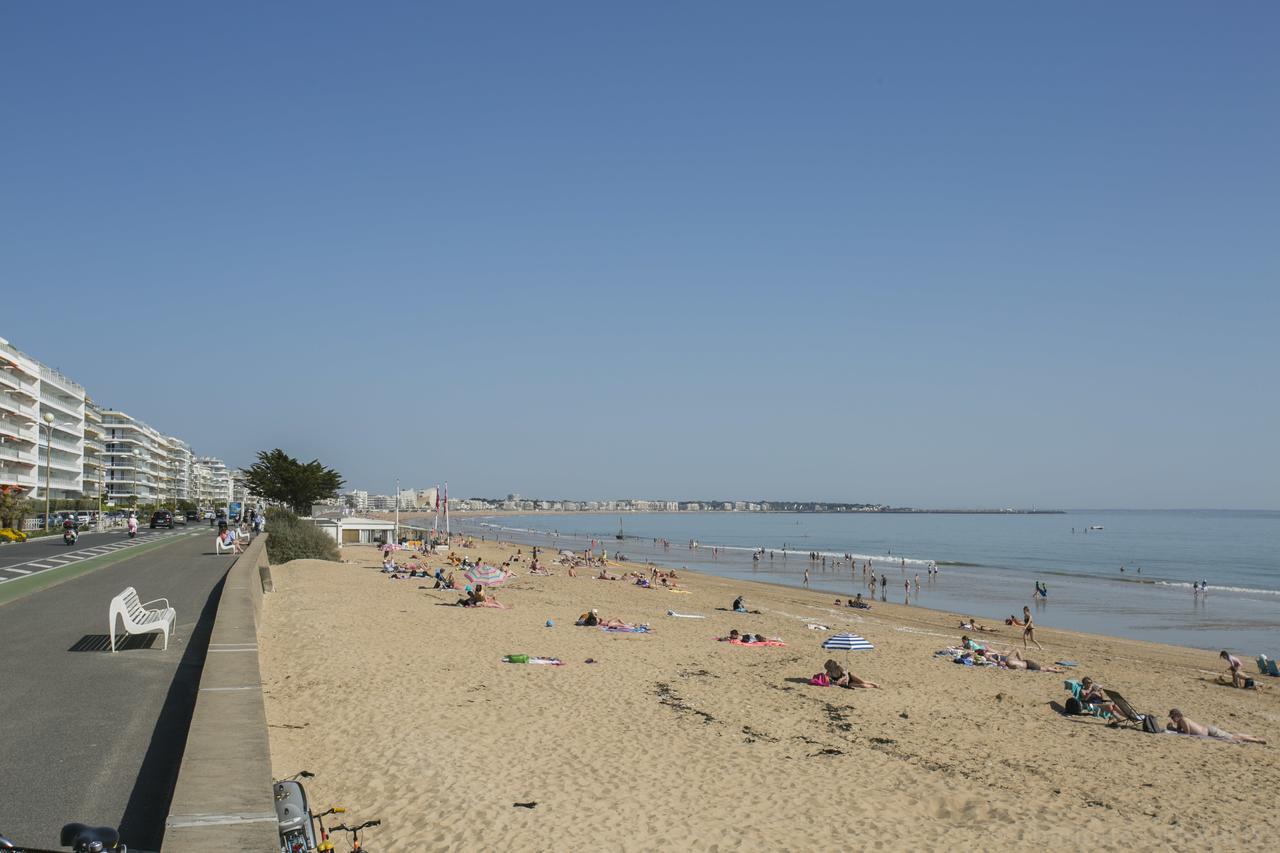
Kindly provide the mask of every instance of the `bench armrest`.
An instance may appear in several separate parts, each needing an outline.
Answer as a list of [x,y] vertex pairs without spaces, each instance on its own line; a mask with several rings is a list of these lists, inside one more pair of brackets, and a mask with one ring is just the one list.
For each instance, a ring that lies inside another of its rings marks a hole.
[[170,606],[167,598],[160,598],[144,603],[141,606],[145,609],[150,605],[159,602],[163,601],[166,609]]

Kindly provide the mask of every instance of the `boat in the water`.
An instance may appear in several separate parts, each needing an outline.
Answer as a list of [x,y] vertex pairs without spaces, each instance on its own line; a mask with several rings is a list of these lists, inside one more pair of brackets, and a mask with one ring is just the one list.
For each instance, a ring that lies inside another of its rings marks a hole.
[[1087,529],[1092,530],[1101,530],[1105,529],[1103,526],[1099,525],[1092,525]]
[[619,518],[620,525],[618,533],[614,535],[617,540],[624,540],[625,537],[623,529],[622,517]]

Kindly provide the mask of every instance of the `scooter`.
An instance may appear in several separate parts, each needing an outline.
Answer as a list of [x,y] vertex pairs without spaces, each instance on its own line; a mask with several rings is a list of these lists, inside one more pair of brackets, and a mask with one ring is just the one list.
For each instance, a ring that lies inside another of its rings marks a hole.
[[73,528],[66,528],[64,531],[63,540],[65,545],[74,545],[78,539],[78,532]]
[[[299,779],[313,778],[314,774],[304,770],[292,776],[274,783],[273,788],[281,849],[281,853],[307,853],[312,850],[321,853],[330,853],[333,849],[333,844],[323,823],[323,817],[346,812],[344,808],[334,807],[320,813],[310,813],[305,790]],[[316,841],[316,826],[319,828],[320,841]]]

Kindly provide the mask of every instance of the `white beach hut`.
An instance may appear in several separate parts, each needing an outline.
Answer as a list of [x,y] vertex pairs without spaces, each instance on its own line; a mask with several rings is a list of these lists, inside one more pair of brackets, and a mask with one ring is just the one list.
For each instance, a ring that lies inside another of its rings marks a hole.
[[395,526],[394,522],[350,516],[339,518],[314,518],[313,522],[335,540],[340,547],[347,544],[376,544],[393,541]]

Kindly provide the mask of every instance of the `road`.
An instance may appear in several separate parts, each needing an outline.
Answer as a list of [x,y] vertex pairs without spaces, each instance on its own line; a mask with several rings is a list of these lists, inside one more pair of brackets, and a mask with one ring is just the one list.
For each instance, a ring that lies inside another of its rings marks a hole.
[[[118,532],[87,535],[74,547],[40,541],[0,548],[0,593],[49,583],[0,605],[0,762],[4,778],[0,804],[0,833],[27,845],[56,848],[61,824],[73,820],[119,827],[130,850],[158,850],[191,715],[221,583],[234,558],[214,555],[209,528],[194,525],[190,531],[148,531],[123,547],[54,566],[55,557],[131,541]],[[166,596],[177,611],[176,633],[164,651],[158,634],[152,648],[131,648],[111,654],[101,636],[106,634],[109,601],[128,585],[135,587],[143,601]],[[15,567],[33,571],[29,576],[15,573]]]

